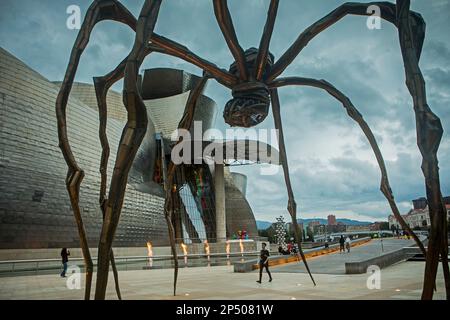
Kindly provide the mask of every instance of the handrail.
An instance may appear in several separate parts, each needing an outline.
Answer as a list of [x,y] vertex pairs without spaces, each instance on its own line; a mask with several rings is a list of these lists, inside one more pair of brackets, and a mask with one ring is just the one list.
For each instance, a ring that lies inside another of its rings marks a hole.
[[[187,254],[186,257],[191,258],[208,257],[206,256],[215,257],[221,257],[219,256],[228,257],[233,257],[245,255],[254,255],[259,254],[259,251],[248,251],[241,253],[242,252],[224,253],[212,253],[208,254],[204,253],[198,254]],[[154,260],[172,260],[174,256],[170,255],[156,255],[152,256],[123,256],[115,257],[115,260],[123,260],[140,259],[147,260],[150,258]],[[60,262],[62,259],[51,258],[53,259],[42,259],[20,260],[6,260],[0,261],[0,264],[22,263],[49,262]],[[83,258],[73,258],[69,261],[83,261]],[[186,256],[182,254],[178,254],[178,259],[182,259]],[[95,261],[98,259],[95,257],[91,259]]]
[[[236,238],[229,237],[215,238],[209,237],[207,240],[210,243],[219,243],[218,240],[219,240],[223,243],[227,242],[225,241],[238,240],[236,241],[242,240],[263,241],[268,241],[268,237],[258,236],[249,236],[246,238],[241,238],[237,235],[236,234]],[[181,242],[198,243],[202,243],[207,239],[201,238],[188,238],[190,239],[184,238],[174,238],[177,243]]]

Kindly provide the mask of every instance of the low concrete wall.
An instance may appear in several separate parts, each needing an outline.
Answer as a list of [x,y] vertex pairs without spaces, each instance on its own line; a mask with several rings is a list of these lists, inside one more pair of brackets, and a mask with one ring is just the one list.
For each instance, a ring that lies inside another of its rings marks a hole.
[[[324,246],[324,242],[306,242],[302,243],[302,248],[305,249],[310,249],[322,247]],[[330,246],[338,243],[338,241],[334,241],[332,242],[328,242],[328,243]]]
[[366,273],[369,266],[377,266],[382,269],[394,264],[413,257],[414,255],[422,253],[418,247],[406,247],[401,249],[387,253],[378,257],[372,258],[364,261],[354,262],[349,262],[345,263],[345,270],[346,274],[359,274]]
[[[258,261],[259,263],[259,259],[252,259],[250,260],[239,261],[233,263],[234,268],[234,272],[242,273],[249,272],[259,268]],[[339,244],[334,244],[326,248],[318,248],[303,250],[305,255],[306,259],[317,256],[329,254],[334,252],[339,251]],[[300,261],[299,255],[274,255],[270,257],[269,262],[269,266],[273,266],[283,264]],[[351,246],[353,247],[361,245],[371,241],[370,236],[365,238],[357,239],[352,241]]]

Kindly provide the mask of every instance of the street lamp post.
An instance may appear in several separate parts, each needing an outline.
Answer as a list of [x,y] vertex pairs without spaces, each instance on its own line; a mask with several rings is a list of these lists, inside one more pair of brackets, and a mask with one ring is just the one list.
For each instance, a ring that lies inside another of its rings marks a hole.
[[383,253],[384,252],[383,239],[382,240],[381,226],[379,228],[379,235],[381,243],[381,247]]

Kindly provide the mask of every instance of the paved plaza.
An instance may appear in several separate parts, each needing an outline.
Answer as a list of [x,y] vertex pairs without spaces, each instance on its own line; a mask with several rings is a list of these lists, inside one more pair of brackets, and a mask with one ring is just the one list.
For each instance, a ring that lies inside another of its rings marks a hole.
[[[222,299],[226,300],[241,299],[342,299],[346,300],[363,299],[420,299],[425,262],[402,262],[381,270],[381,289],[367,289],[368,274],[353,275],[345,275],[344,262],[360,261],[413,245],[413,240],[397,239],[384,239],[382,249],[380,240],[373,240],[366,244],[352,248],[351,252],[343,254],[335,253],[307,259],[317,284],[315,288],[305,270],[304,264],[296,262],[272,267],[274,281],[269,283],[265,273],[262,284],[256,284],[258,270],[251,273],[233,273],[233,266],[180,268],[177,297],[172,296],[173,269],[166,269],[123,271],[119,274],[123,299]],[[0,278],[0,299],[79,299],[83,298],[84,278],[81,283],[81,289],[69,290],[66,286],[66,280],[56,275],[47,275],[7,277]],[[439,270],[435,299],[444,299],[443,276]],[[107,299],[116,299],[111,273],[107,295]],[[93,287],[95,287],[95,275]]]
[[[308,275],[303,273],[275,272],[274,281],[269,283],[265,274],[261,285],[256,283],[258,275],[256,271],[252,273],[234,273],[232,266],[185,268],[180,270],[177,297],[172,296],[173,270],[168,269],[158,270],[120,271],[120,280],[123,299],[223,299],[227,300],[242,299],[255,299],[259,300],[274,299],[342,299],[346,300],[365,299],[420,299],[424,266],[424,262],[403,262],[382,270],[381,275],[381,290],[369,290],[366,285],[368,274],[356,275],[314,274],[317,286],[313,286]],[[0,299],[82,299],[84,290],[70,290],[66,288],[66,279],[61,278],[57,275],[48,275],[12,277],[0,278]],[[442,273],[439,269],[435,299],[444,299],[445,294]],[[116,299],[111,273],[107,294],[107,299]],[[277,268],[285,268],[281,266],[272,268],[274,272]]]
[[[310,268],[314,273],[335,274],[345,274],[345,262],[357,262],[380,256],[390,252],[395,251],[408,246],[414,245],[414,240],[389,238],[381,240],[375,239],[360,246],[352,247],[350,253],[339,253],[339,251],[323,256],[316,257],[308,259],[308,264]],[[274,272],[304,273],[307,272],[303,263],[299,264],[289,263],[291,264],[282,265],[274,268]]]

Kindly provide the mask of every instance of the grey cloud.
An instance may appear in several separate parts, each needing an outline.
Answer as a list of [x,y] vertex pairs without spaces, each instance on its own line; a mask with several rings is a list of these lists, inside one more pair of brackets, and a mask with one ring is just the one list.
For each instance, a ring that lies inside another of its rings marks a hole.
[[[407,211],[409,200],[424,195],[423,175],[420,170],[420,156],[415,139],[415,121],[411,98],[404,84],[404,73],[396,30],[391,24],[383,23],[382,30],[368,31],[364,17],[347,17],[314,39],[282,76],[296,75],[323,78],[331,82],[350,98],[372,128],[384,154],[393,189],[402,210]],[[353,213],[374,219],[386,219],[389,207],[379,189],[379,169],[375,166],[370,148],[358,127],[346,114],[340,103],[319,89],[301,88],[281,88],[280,92],[290,168],[300,214],[322,216],[333,211],[343,215]],[[86,0],[1,0],[0,5],[0,45],[51,80],[61,80],[77,33],[65,27],[67,5],[80,4],[83,14],[92,1]],[[412,8],[420,12],[427,22],[427,33],[421,64],[427,83],[428,100],[431,108],[441,117],[445,132],[439,153],[442,189],[445,194],[450,194],[450,145],[449,141],[450,123],[449,73],[450,41],[448,37],[450,0],[428,1],[413,0]],[[227,69],[233,60],[214,17],[211,0],[171,0],[163,2],[156,30],[160,34],[182,43],[199,55]],[[128,27],[111,22],[105,22],[97,26],[81,62],[76,81],[91,82],[91,77],[108,73],[127,55],[133,44],[134,34]],[[280,1],[279,14],[272,40],[271,51],[278,58],[305,28],[344,2],[339,0],[305,1]],[[248,175],[248,199],[258,218],[271,220],[279,214],[286,214],[287,197],[281,170],[276,176],[261,176],[258,165],[232,169]],[[237,33],[244,48],[258,45],[269,5],[269,0],[228,1]],[[200,74],[200,69],[177,59],[154,53],[145,62],[141,68],[160,67],[173,67]],[[222,119],[221,110],[231,95],[230,91],[212,81],[205,92],[218,103],[219,111],[216,125],[221,131],[227,128]],[[122,0],[135,16],[139,14],[143,0]],[[266,121],[256,128],[273,128],[273,118],[270,114]],[[113,88],[118,91],[122,90],[120,82]]]
[[433,68],[431,69],[426,69],[424,72],[428,81],[431,81],[433,84],[433,89],[437,93],[441,92],[447,97],[449,97],[450,95],[448,91],[450,88],[450,70],[445,70],[441,68]]
[[427,63],[433,64],[440,65],[440,66],[447,65],[450,60],[450,50],[444,42],[440,41],[428,41],[427,46],[427,51],[425,51],[423,56],[422,59],[426,59]]

